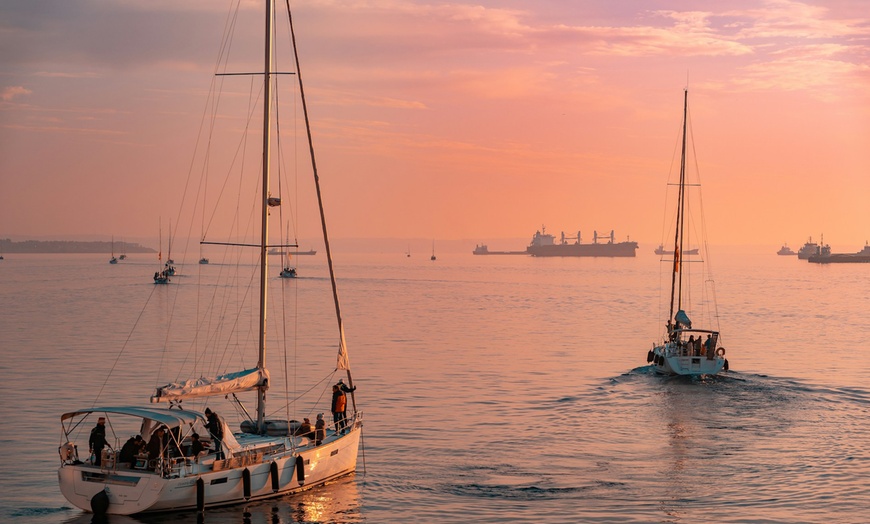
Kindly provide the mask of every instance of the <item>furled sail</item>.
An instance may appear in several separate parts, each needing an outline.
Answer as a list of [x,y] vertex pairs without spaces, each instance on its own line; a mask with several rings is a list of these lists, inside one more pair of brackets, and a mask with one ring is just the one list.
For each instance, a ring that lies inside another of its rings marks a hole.
[[155,393],[151,398],[151,403],[163,402],[200,397],[221,395],[252,390],[262,387],[268,387],[269,381],[269,372],[264,369],[255,368],[251,369],[212,377],[203,377],[182,382],[167,384],[157,388]]

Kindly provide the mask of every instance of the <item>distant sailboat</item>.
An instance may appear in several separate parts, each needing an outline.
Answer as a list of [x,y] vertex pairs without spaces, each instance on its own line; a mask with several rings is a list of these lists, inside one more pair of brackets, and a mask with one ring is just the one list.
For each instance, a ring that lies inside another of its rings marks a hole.
[[155,284],[168,284],[170,281],[169,276],[167,272],[165,267],[162,263],[162,223],[159,227],[159,235],[158,258],[158,264],[160,269],[154,273],[153,280]]
[[291,266],[290,263],[292,256],[289,249],[291,246],[289,240],[289,231],[290,233],[289,222],[287,225],[287,239],[285,245],[282,249],[288,249],[284,252],[286,257],[285,262],[283,268],[280,273],[279,276],[283,278],[296,278],[297,274],[296,268]]
[[432,254],[430,258],[431,261],[435,261],[436,260],[435,249],[435,243],[433,239],[432,248]]
[[111,253],[112,253],[111,257],[109,261],[110,264],[117,264],[119,260],[115,257],[114,252],[114,240],[112,236],[111,245]]

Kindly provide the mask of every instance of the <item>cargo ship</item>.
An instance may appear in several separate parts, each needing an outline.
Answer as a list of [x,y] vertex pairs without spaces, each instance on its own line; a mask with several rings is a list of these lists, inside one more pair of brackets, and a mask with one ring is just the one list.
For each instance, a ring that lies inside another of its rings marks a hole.
[[829,246],[823,246],[819,254],[810,256],[807,260],[811,263],[820,263],[824,264],[831,263],[870,263],[870,244],[865,244],[864,248],[860,251],[856,253],[831,253]]
[[536,232],[526,250],[528,254],[537,257],[558,256],[581,257],[635,257],[638,246],[637,242],[631,241],[616,242],[613,229],[608,236],[600,236],[594,230],[592,243],[582,243],[581,235],[578,230],[576,237],[567,237],[563,231],[558,241],[543,228]]

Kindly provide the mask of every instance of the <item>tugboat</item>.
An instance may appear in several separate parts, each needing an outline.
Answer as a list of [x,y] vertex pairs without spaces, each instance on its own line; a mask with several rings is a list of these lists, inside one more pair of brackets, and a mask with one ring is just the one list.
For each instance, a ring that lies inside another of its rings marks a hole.
[[792,250],[786,243],[781,247],[777,253],[777,255],[786,256],[796,255],[797,253]]
[[820,254],[820,249],[819,244],[812,241],[812,237],[809,237],[809,240],[799,250],[797,254],[799,259],[807,259],[811,256],[818,255]]

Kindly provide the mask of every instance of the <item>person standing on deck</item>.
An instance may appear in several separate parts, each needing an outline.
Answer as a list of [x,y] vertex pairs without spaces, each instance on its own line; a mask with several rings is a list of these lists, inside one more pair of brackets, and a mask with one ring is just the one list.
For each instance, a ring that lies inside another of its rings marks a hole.
[[338,383],[333,386],[332,411],[335,425],[336,435],[344,434],[346,430],[346,421],[347,397],[345,393],[355,391],[356,387],[350,388],[343,383],[343,379],[340,379]]
[[89,446],[90,450],[94,455],[94,465],[99,466],[101,465],[101,457],[103,449],[107,446],[105,424],[106,420],[105,417],[99,417],[97,423],[94,428],[92,428],[89,439]]
[[214,447],[216,454],[216,460],[224,460],[224,455],[222,443],[223,437],[223,422],[217,414],[206,407],[205,414],[208,421],[206,425],[206,428],[212,436],[215,445]]
[[706,354],[707,359],[712,360],[715,354],[715,343],[712,335],[708,334],[707,338],[704,344],[705,348]]

